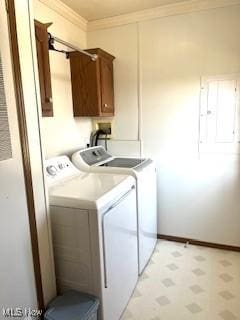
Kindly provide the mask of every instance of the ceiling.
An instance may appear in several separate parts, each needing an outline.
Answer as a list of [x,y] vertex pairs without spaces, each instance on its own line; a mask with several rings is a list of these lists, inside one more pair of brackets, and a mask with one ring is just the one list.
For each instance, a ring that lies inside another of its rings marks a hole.
[[111,17],[123,14],[131,13],[142,10],[157,7],[163,5],[172,4],[182,2],[187,0],[60,0],[65,4],[75,11],[77,13],[87,20],[90,21],[96,20],[104,18]]

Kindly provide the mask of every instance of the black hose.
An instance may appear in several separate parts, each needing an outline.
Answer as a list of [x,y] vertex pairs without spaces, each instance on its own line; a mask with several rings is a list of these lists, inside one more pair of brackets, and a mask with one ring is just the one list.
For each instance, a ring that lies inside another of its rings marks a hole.
[[98,144],[99,136],[102,135],[106,134],[106,132],[101,129],[99,129],[98,131],[97,129],[95,136],[96,136],[95,139],[95,144],[93,145],[97,146]]

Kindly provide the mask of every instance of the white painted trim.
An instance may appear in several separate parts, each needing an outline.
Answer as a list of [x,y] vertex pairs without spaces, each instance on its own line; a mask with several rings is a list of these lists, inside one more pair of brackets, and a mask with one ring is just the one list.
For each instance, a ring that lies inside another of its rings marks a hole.
[[87,31],[87,27],[88,21],[82,17],[69,7],[63,3],[59,0],[37,0],[42,3],[60,15],[72,23],[77,26],[84,31]]
[[206,86],[207,82],[212,81],[230,80],[234,80],[236,79],[240,80],[240,73],[233,73],[231,74],[224,74],[213,76],[208,76],[206,75],[201,77],[201,86]]
[[66,19],[80,28],[84,31],[91,31],[108,28],[149,20],[171,16],[184,14],[206,10],[214,9],[238,5],[240,5],[240,0],[191,0],[180,2],[174,4],[166,5],[144,10],[138,11],[133,13],[116,16],[92,21],[88,21],[78,14],[73,10],[59,0],[37,0],[39,1],[62,16]]
[[141,62],[140,47],[141,47],[140,42],[141,41],[140,34],[140,27],[141,26],[137,25],[137,86],[138,106],[138,141],[140,141],[140,157],[143,157],[143,150],[142,131],[142,72],[141,68],[142,64]]
[[[35,183],[39,184],[40,175],[42,179],[44,191],[43,192],[44,199],[38,200],[42,202],[42,206],[45,210],[40,211],[40,208],[36,219],[39,242],[39,249],[41,270],[47,270],[49,274],[48,276],[42,272],[42,281],[45,305],[49,303],[53,298],[56,294],[56,284],[55,265],[54,260],[52,239],[51,220],[49,206],[48,191],[47,186],[45,180],[45,169],[44,165],[45,157],[43,153],[43,142],[42,138],[43,124],[40,120],[42,117],[41,101],[39,83],[38,66],[35,35],[34,16],[34,10],[32,1],[28,1],[28,9],[29,31],[29,35],[31,40],[32,68],[33,75],[34,79],[35,97],[36,107],[36,113],[38,125],[38,137],[40,145],[39,155],[42,169],[40,174],[40,169],[38,172],[39,176],[38,180],[34,179],[35,177],[33,176],[33,187]],[[43,220],[44,222],[45,232],[43,232]],[[48,261],[48,264],[45,262]]]
[[132,23],[166,17],[169,16],[178,15],[200,11],[205,10],[220,8],[237,5],[240,5],[240,0],[191,0],[189,1],[185,1],[178,3],[167,5],[157,7],[128,14],[121,15],[108,18],[101,19],[88,22],[87,27],[87,31],[91,31],[95,30],[109,28]]

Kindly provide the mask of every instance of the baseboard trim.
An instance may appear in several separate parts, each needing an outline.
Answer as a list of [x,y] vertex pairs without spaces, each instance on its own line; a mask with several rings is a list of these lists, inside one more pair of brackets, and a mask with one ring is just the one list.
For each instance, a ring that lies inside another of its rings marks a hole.
[[212,248],[225,250],[230,251],[240,252],[240,247],[236,246],[232,246],[223,244],[220,244],[208,242],[192,239],[181,237],[167,235],[159,234],[157,235],[158,239],[183,243],[187,243],[200,246]]

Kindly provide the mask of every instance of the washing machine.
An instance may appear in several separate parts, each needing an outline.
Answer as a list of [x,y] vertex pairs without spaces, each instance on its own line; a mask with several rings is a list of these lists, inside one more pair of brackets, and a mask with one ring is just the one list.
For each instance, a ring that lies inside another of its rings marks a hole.
[[153,160],[149,159],[118,157],[114,157],[101,146],[96,146],[75,152],[72,156],[72,162],[81,170],[87,172],[92,172],[118,174],[128,174],[135,178],[137,190],[137,202],[138,224],[138,250],[139,274],[141,274],[148,262],[154,250],[157,239],[157,208],[156,185],[156,168]]
[[88,173],[81,172],[73,165],[68,157],[61,156],[47,160],[45,164],[49,193],[50,211],[57,285],[58,291],[62,292],[68,289],[73,289],[83,292],[92,294],[99,298],[101,303],[101,320],[119,320],[129,300],[137,282],[138,274],[137,231],[136,189],[135,179],[131,176]]

